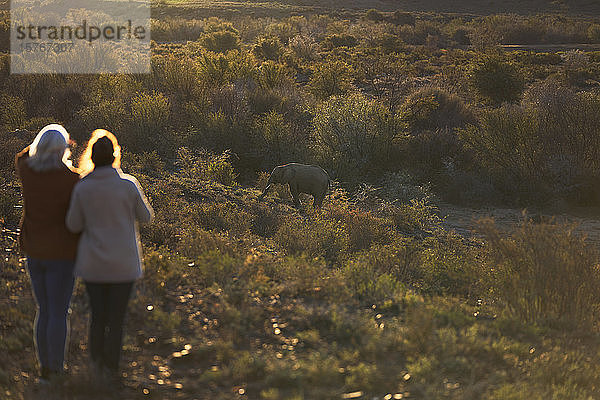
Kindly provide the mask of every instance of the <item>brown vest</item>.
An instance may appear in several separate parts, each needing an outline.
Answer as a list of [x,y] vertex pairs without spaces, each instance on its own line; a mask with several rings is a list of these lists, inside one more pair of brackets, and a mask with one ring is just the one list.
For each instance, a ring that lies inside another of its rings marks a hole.
[[43,259],[70,260],[75,259],[79,235],[68,232],[65,223],[65,218],[73,188],[79,179],[79,175],[65,166],[58,170],[39,172],[32,170],[27,163],[29,146],[16,156],[16,168],[21,182],[24,201],[23,215],[21,219],[19,241],[22,250],[30,257]]

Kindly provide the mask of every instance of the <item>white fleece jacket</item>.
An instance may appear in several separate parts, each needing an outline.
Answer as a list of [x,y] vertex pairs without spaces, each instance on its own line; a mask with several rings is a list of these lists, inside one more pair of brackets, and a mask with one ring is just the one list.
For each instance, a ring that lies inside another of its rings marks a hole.
[[66,217],[66,226],[72,232],[81,234],[76,258],[75,275],[86,281],[100,283],[114,283],[134,281],[142,275],[141,250],[137,222],[149,222],[153,216],[153,210],[146,199],[136,178],[110,166],[96,168],[75,185]]

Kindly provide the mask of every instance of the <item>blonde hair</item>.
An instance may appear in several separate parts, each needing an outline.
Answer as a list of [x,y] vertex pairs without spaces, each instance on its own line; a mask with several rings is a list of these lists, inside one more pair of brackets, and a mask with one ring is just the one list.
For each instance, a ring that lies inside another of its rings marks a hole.
[[111,166],[115,168],[120,168],[121,156],[121,149],[115,136],[110,132],[104,129],[97,129],[93,131],[84,151],[79,160],[79,168],[82,173],[86,174],[90,172],[96,167],[92,159],[92,151],[95,143],[101,138],[106,138],[112,142],[113,152],[112,154],[114,158]]
[[50,124],[41,129],[29,148],[29,155],[28,164],[30,168],[37,172],[41,172],[60,169],[66,167],[72,169],[72,163],[69,159],[71,153],[68,147],[70,141],[68,132],[61,124]]

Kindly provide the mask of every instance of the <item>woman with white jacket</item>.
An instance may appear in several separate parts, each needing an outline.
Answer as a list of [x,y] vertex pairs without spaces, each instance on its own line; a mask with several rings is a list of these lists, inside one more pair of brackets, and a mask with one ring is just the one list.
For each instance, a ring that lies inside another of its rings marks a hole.
[[142,276],[141,251],[137,222],[150,222],[154,212],[148,203],[138,182],[133,176],[125,174],[120,170],[120,148],[113,134],[105,130],[100,129],[93,132],[92,136],[80,161],[80,169],[90,172],[75,185],[66,219],[66,226],[72,232],[81,233],[75,265],[75,275],[83,279],[90,302],[92,315],[89,336],[89,346],[91,358],[95,367],[108,373],[113,379],[118,379],[118,367],[121,349],[124,317],[134,282]]

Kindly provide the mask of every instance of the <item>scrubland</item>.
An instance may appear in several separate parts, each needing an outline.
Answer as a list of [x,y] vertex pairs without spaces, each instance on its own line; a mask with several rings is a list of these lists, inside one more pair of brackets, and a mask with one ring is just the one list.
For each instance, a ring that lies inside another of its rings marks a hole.
[[[548,215],[584,209],[596,219],[598,201],[600,117],[600,50],[600,19],[592,15],[475,15],[362,8],[340,10],[295,8],[287,3],[266,4],[254,14],[184,3],[160,2],[153,8],[151,75],[9,75],[8,55],[0,55],[0,220],[3,228],[0,298],[1,398],[92,399],[330,399],[334,398],[483,399],[591,399],[600,397],[598,314],[600,282],[598,248],[572,226],[549,218],[528,218],[507,230],[484,218],[473,232],[457,232],[446,228],[440,204],[529,208]],[[77,285],[72,305],[68,379],[52,391],[35,385],[36,368],[31,329],[35,308],[24,263],[15,242],[22,203],[12,159],[49,122],[62,122],[82,148],[91,130],[101,126],[114,132],[123,146],[123,170],[138,177],[156,212],[155,221],[141,229],[146,271],[130,304],[122,366],[124,387],[116,391],[95,382],[88,374],[86,347],[88,305],[81,285]],[[317,163],[328,170],[334,182],[322,210],[314,210],[306,198],[300,211],[292,208],[289,192],[281,185],[262,202],[257,199],[273,166],[290,161]],[[530,51],[502,49],[507,44],[558,45],[572,43],[587,44],[586,50]],[[0,20],[0,39],[8,31]]]

